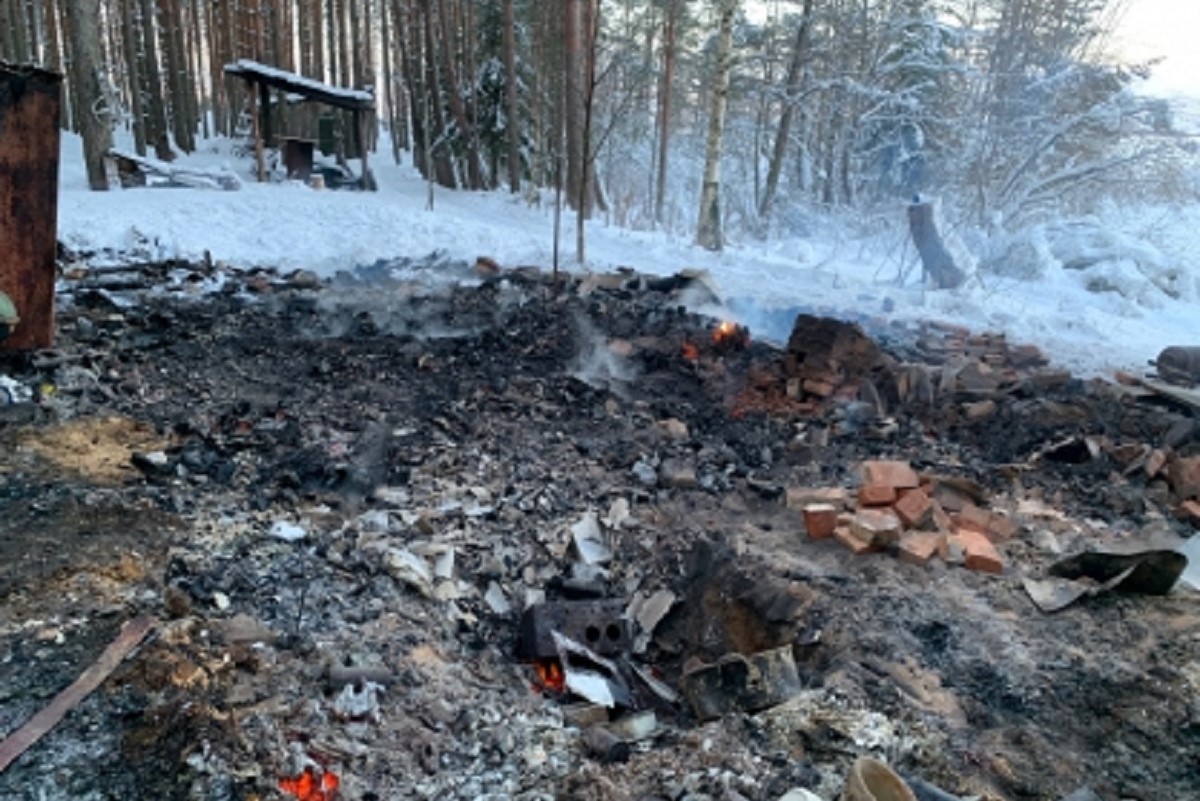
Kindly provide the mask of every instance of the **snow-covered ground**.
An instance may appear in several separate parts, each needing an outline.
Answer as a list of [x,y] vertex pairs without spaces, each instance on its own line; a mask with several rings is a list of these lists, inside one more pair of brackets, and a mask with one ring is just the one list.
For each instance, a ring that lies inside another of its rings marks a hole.
[[[1083,375],[1109,374],[1115,369],[1141,369],[1165,347],[1200,343],[1200,204],[1175,208],[1112,209],[1097,219],[1073,223],[1051,222],[983,269],[960,291],[923,290],[917,260],[905,232],[904,209],[863,225],[814,220],[811,237],[767,241],[741,240],[715,255],[669,234],[632,231],[594,221],[587,226],[587,270],[602,271],[625,267],[665,275],[687,268],[707,270],[739,319],[760,336],[786,340],[790,309],[814,309],[841,316],[945,320],[980,330],[1003,330],[1013,339],[1038,344],[1054,361]],[[372,163],[380,192],[317,191],[298,185],[252,183],[248,162],[232,159],[221,144],[208,144],[186,162],[199,168],[229,167],[245,178],[241,191],[165,188],[88,192],[77,137],[65,135],[59,206],[60,239],[76,249],[141,250],[158,257],[212,258],[236,265],[310,269],[322,275],[400,257],[423,257],[437,251],[457,260],[488,256],[505,266],[552,265],[553,208],[506,192],[476,193],[436,190],[433,210],[427,210],[427,186],[410,166],[395,167],[383,147]],[[562,265],[574,271],[574,216],[564,216],[561,240]],[[969,249],[982,250],[986,245],[968,242]]]

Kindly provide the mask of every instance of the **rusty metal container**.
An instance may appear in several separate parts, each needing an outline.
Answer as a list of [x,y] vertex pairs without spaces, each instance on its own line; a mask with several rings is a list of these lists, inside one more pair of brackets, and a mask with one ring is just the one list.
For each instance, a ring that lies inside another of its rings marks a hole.
[[54,291],[56,266],[58,182],[62,75],[32,67],[0,64],[0,290],[10,297],[19,321],[0,347],[11,351],[51,347],[54,331]]

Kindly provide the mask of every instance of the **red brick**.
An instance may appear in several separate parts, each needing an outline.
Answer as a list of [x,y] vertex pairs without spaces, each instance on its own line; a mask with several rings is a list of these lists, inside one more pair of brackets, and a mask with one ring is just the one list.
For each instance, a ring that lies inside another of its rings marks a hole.
[[1004,569],[1004,561],[993,544],[984,534],[969,530],[963,529],[954,536],[962,546],[964,554],[964,562],[966,567],[972,570],[996,574],[1002,574]]
[[864,541],[857,536],[848,528],[839,526],[834,533],[834,537],[840,542],[848,548],[856,555],[860,555],[873,552],[878,549],[870,543]]
[[802,512],[806,531],[810,539],[826,539],[832,537],[837,527],[838,521],[838,509],[830,504],[809,504],[804,507]]
[[901,525],[898,517],[891,510],[879,509],[862,509],[855,513],[850,529],[856,537],[875,546],[881,547],[893,544],[898,540],[901,530]]
[[933,503],[922,489],[913,489],[905,492],[895,505],[895,511],[906,527],[913,528],[925,526],[932,520],[933,512]]
[[897,492],[894,487],[883,485],[870,484],[861,486],[858,493],[859,505],[865,507],[876,507],[889,506],[897,501]]
[[864,484],[889,486],[898,489],[918,487],[920,482],[916,473],[908,462],[892,460],[870,460],[862,463],[861,469]]
[[924,566],[934,555],[941,553],[946,538],[944,534],[937,532],[925,532],[911,531],[902,535],[899,544],[899,558],[903,561]]

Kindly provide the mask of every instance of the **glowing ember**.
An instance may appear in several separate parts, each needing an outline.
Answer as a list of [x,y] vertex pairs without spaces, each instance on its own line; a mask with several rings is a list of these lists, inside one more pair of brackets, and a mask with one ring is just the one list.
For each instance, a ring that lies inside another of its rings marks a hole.
[[299,777],[280,779],[279,786],[282,791],[295,796],[302,801],[333,801],[340,783],[339,779],[335,774],[326,772],[319,774],[310,764]]
[[559,693],[565,692],[565,677],[560,663],[555,659],[541,659],[534,662],[534,666],[536,674],[536,688]]
[[746,328],[731,321],[722,321],[713,331],[712,337],[714,345],[721,347],[743,348],[749,343],[749,334]]
[[694,343],[684,341],[682,348],[682,354],[683,358],[689,361],[697,361],[699,358],[699,349]]

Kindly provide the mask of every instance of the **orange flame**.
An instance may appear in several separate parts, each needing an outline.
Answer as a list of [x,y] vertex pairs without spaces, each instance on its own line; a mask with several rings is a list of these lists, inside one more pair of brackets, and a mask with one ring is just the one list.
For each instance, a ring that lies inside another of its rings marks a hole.
[[291,778],[283,778],[279,780],[279,786],[282,791],[295,796],[301,801],[333,801],[340,783],[339,779],[334,773],[326,772],[319,776],[310,764],[299,777]]
[[685,341],[682,347],[682,355],[685,360],[692,361],[697,361],[699,358],[699,349],[693,342]]
[[534,662],[534,667],[536,674],[536,681],[535,686],[539,689],[547,690],[557,693],[565,692],[565,676],[561,665],[557,659],[550,658],[548,659],[541,659]]
[[714,344],[744,344],[748,339],[745,329],[731,321],[723,321],[715,327],[712,335]]

